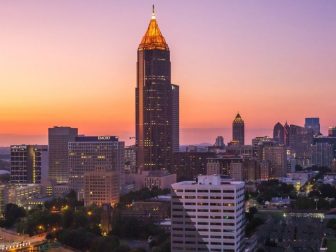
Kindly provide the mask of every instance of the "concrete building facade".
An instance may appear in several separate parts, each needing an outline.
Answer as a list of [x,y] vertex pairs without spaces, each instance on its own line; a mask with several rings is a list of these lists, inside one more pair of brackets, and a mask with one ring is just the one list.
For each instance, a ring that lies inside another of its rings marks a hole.
[[244,182],[238,181],[226,180],[217,175],[199,176],[196,181],[186,181],[177,183],[172,185],[171,218],[172,222],[171,227],[171,251],[175,252],[180,251],[242,251],[243,247],[244,231]]

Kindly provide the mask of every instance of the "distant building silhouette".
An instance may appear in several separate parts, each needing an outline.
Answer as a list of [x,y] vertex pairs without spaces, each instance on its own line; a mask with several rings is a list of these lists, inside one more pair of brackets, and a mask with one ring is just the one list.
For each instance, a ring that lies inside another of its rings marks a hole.
[[294,125],[290,125],[289,130],[289,146],[291,150],[294,153],[299,165],[304,166],[309,165],[310,161],[310,147],[312,143],[313,145],[314,134],[312,129],[308,129],[300,126]]
[[305,128],[308,129],[312,129],[314,134],[315,135],[319,135],[320,133],[320,119],[318,118],[305,118]]
[[331,137],[336,137],[336,127],[329,127],[328,132],[328,136]]
[[273,133],[273,138],[276,143],[279,144],[283,145],[285,142],[285,130],[283,125],[279,122],[274,126]]
[[245,126],[244,122],[239,113],[238,113],[235,118],[233,122],[232,129],[232,135],[233,141],[231,142],[238,142],[238,144],[243,145],[245,144]]
[[225,147],[224,140],[223,136],[217,136],[214,146],[218,148],[223,148]]
[[287,122],[287,120],[284,126],[284,144],[285,146],[289,146],[289,137],[290,127]]

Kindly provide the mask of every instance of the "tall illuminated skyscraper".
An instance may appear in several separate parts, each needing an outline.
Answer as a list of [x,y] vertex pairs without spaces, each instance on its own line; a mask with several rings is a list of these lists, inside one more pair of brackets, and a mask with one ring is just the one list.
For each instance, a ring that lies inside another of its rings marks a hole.
[[153,6],[152,17],[147,30],[138,48],[137,59],[137,76],[136,99],[136,140],[137,156],[136,154],[138,172],[146,170],[159,170],[170,169],[173,151],[174,152],[179,150],[179,87],[171,83],[171,72],[170,53],[169,48],[158,26]]
[[239,113],[238,113],[235,118],[233,122],[232,130],[233,136],[233,140],[234,142],[238,142],[240,145],[244,145],[245,143],[245,127],[244,122]]

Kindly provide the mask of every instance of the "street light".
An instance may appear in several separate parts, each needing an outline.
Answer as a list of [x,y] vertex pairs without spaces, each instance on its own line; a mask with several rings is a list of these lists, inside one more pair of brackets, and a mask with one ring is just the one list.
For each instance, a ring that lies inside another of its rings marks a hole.
[[315,210],[318,210],[317,204],[318,200],[318,198],[314,198],[314,199],[316,206]]

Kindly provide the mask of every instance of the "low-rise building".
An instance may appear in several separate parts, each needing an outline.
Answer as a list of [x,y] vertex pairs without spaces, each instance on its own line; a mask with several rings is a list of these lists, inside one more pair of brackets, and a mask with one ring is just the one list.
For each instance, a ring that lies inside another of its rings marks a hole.
[[336,173],[326,173],[323,178],[323,183],[326,184],[330,184],[332,185],[336,183]]
[[30,200],[34,199],[41,198],[41,186],[38,184],[28,184],[24,185],[7,185],[5,188],[5,203],[8,204],[10,203],[25,207]]
[[176,174],[170,174],[169,172],[165,171],[143,171],[142,173],[128,174],[126,174],[125,179],[125,183],[128,187],[133,189],[134,190],[139,190],[145,187],[149,188],[150,189],[156,187],[162,189],[169,189],[172,184],[176,182]]
[[172,184],[176,183],[176,174],[171,174],[167,172],[163,171],[150,171],[146,177],[144,183],[145,187],[150,188],[148,189],[155,188],[166,189],[170,189]]
[[170,218],[170,202],[156,201],[144,201],[140,202],[134,202],[128,205],[126,209],[125,209],[121,212],[122,216],[127,217],[133,217],[141,219],[147,219],[149,218],[157,222],[159,222],[165,219]]

